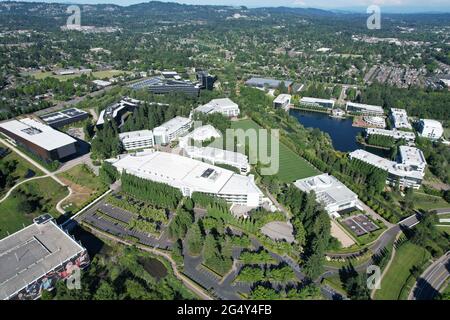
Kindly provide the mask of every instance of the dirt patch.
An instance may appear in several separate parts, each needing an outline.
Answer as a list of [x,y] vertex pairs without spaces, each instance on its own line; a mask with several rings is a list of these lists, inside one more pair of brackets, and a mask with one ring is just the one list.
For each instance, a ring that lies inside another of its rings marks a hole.
[[71,188],[73,192],[71,196],[65,201],[64,200],[63,206],[72,203],[76,206],[80,206],[84,203],[94,194],[94,190],[91,189],[85,186],[78,185],[67,179],[62,177],[59,177],[62,182]]
[[331,221],[331,235],[339,240],[344,248],[346,248],[351,246],[356,243],[355,242],[349,235],[347,235],[335,221]]

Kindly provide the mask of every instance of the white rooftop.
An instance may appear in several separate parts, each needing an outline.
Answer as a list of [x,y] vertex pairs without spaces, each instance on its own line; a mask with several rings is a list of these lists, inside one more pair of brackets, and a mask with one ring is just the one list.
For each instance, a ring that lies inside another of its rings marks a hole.
[[301,190],[308,193],[314,191],[316,194],[318,201],[323,203],[326,205],[343,202],[356,200],[357,195],[338,180],[334,177],[330,175],[326,174],[323,174],[315,176],[298,180],[294,182],[294,185]]
[[151,130],[138,130],[140,131],[136,131],[121,133],[119,134],[119,138],[120,140],[133,139],[144,137],[146,138],[149,137],[153,137],[153,134]]
[[302,97],[301,100],[301,102],[306,103],[330,103],[334,104],[335,101],[330,99],[325,99],[310,97]]
[[400,146],[399,149],[400,155],[403,163],[407,165],[421,166],[425,166],[426,165],[426,161],[425,157],[423,153],[420,149],[414,147],[404,146]]
[[430,119],[420,119],[420,123],[421,122],[425,125],[423,126],[429,127],[438,128],[442,129],[442,123],[436,120]]
[[274,103],[280,103],[282,104],[288,101],[289,101],[289,98],[290,100],[292,96],[288,94],[281,94],[279,95],[274,99]]
[[168,184],[174,187],[181,188],[189,188],[198,192],[218,194],[240,194],[245,195],[249,193],[255,193],[262,194],[251,177],[242,176],[231,171],[193,159],[170,153],[158,152],[143,152],[132,155],[127,155],[118,160],[109,160],[120,171],[124,170],[129,173],[143,178]]
[[396,130],[389,130],[377,128],[367,128],[366,130],[369,135],[372,134],[377,135],[390,136],[397,140],[402,139],[404,139],[408,141],[411,141],[415,140],[415,134],[412,132]]
[[220,99],[214,99],[204,105],[202,105],[196,108],[195,111],[204,113],[223,112],[226,110],[231,109],[237,109],[239,108],[237,104],[230,99],[228,98],[222,98]]
[[158,133],[162,131],[168,134],[171,134],[175,132],[184,126],[189,124],[192,121],[188,118],[177,116],[176,117],[162,124],[161,126],[154,128],[154,134]]
[[380,106],[364,104],[351,102],[347,102],[346,107],[351,106],[367,110],[368,111],[370,111],[380,113],[384,113],[384,111],[382,107]]
[[206,141],[213,138],[219,138],[221,137],[221,133],[215,128],[211,125],[203,125],[205,126],[198,127],[188,134],[180,138],[180,147],[184,147],[188,145],[190,139],[201,142]]
[[42,123],[30,118],[26,118],[18,120],[12,120],[1,123],[0,127],[32,143],[39,146],[48,151],[54,150],[76,142],[76,140],[68,135],[52,128],[52,127],[42,124]]
[[423,179],[423,172],[412,169],[407,165],[402,164],[383,158],[379,156],[366,151],[362,149],[358,149],[350,153],[349,156],[352,158],[358,159],[390,173],[396,176],[405,177],[409,177],[417,179]]
[[233,162],[242,166],[248,166],[248,157],[242,153],[234,152],[217,148],[209,147],[201,147],[189,146],[184,148],[184,149],[189,156],[198,158],[213,159],[219,161]]
[[412,127],[410,123],[409,122],[406,110],[403,109],[391,108],[391,115],[393,119],[395,128],[403,128],[412,129]]

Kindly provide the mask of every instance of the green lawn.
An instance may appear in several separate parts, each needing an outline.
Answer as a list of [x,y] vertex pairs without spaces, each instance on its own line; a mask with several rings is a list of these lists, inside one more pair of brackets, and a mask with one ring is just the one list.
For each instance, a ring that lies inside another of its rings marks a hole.
[[[277,175],[280,180],[287,183],[295,181],[295,180],[304,178],[319,174],[320,172],[318,171],[311,165],[305,160],[291,150],[285,145],[281,143],[279,149],[279,170]],[[232,128],[236,129],[240,128],[245,130],[252,129],[260,129],[261,127],[256,123],[252,120],[245,120],[237,121],[232,123]],[[259,146],[259,140],[258,142],[258,148]]]
[[381,289],[376,291],[375,299],[380,300],[402,300],[406,299],[411,289],[415,282],[415,280],[410,271],[413,266],[419,266],[417,267],[425,266],[431,257],[429,252],[423,248],[409,242],[405,242],[396,252],[395,258],[381,283]]
[[450,204],[440,197],[426,194],[424,193],[418,192],[414,192],[414,205],[417,209],[428,210],[441,208],[445,208],[450,206]]
[[60,215],[56,209],[56,204],[68,194],[68,190],[57,183],[50,177],[30,181],[17,188],[28,193],[32,193],[38,195],[43,198],[43,205],[42,210],[39,210],[30,214],[26,214],[18,210],[19,199],[15,197],[16,191],[15,191],[4,201],[0,205],[0,238],[5,237],[8,233],[11,234],[32,223],[32,219],[44,213],[49,213],[56,218]]
[[[15,152],[11,151],[8,155],[1,159],[0,160],[0,164],[1,162],[12,161],[17,161],[17,165],[16,169],[13,174],[14,177],[16,177],[15,181],[15,185],[16,184],[26,179],[26,175],[27,175],[29,169],[35,172],[34,176],[38,176],[42,175],[42,172],[37,168],[21,157],[17,154]],[[9,189],[4,189],[6,190],[0,191],[0,197],[5,194],[8,190]],[[31,175],[29,178],[32,177]]]
[[[56,75],[49,71],[50,72],[37,72],[31,75],[35,78],[39,80],[44,79],[48,77],[52,77],[57,79],[61,81],[64,81],[75,78],[79,77],[83,74],[63,75]],[[128,71],[114,70],[107,70],[105,71],[96,71],[91,73],[95,78],[100,79],[109,78],[122,74],[126,74],[130,72]]]

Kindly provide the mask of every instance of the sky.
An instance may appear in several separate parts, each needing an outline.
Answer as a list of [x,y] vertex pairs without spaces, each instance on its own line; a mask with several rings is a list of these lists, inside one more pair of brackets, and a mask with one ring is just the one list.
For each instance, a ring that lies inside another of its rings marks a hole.
[[[356,9],[363,10],[372,4],[380,5],[382,11],[384,7],[387,11],[408,12],[444,11],[450,12],[450,0],[358,0],[170,0],[172,1],[160,0],[166,2],[175,2],[189,4],[214,5],[244,5],[250,7],[269,7],[278,6],[301,7],[332,9]],[[91,4],[98,3],[110,3],[122,5],[126,5],[145,2],[150,0],[26,0],[29,1],[37,1],[67,3],[66,2]]]

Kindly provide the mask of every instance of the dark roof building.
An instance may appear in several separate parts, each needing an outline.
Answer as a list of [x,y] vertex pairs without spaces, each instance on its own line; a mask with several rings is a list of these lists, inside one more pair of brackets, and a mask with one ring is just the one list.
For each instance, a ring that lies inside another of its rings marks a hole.
[[54,128],[59,128],[75,122],[81,121],[89,117],[89,113],[79,109],[75,108],[71,108],[58,112],[51,113],[40,117],[45,123]]
[[278,89],[283,82],[284,82],[285,87],[289,89],[287,90],[290,92],[292,88],[293,81],[287,80],[280,80],[268,78],[266,78],[253,77],[248,80],[244,83],[248,86],[259,88],[261,88]]
[[147,79],[143,80],[130,85],[130,89],[131,88],[135,90],[143,89],[147,89],[151,92],[155,94],[165,94],[173,92],[181,92],[193,96],[198,96],[200,91],[200,86],[196,85],[189,81],[185,81],[169,79],[162,77],[154,77]]

